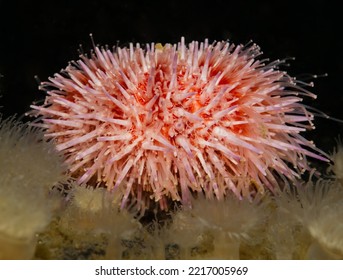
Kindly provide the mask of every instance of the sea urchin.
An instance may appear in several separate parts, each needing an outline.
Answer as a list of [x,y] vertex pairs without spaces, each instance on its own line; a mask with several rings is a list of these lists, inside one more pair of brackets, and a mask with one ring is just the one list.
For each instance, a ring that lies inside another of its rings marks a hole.
[[296,182],[305,170],[311,170],[305,156],[326,160],[321,151],[301,136],[300,132],[312,128],[313,115],[301,104],[302,96],[317,97],[298,85],[296,80],[277,68],[283,61],[267,63],[256,58],[261,54],[259,47],[254,44],[236,46],[228,42],[191,42],[188,46],[182,37],[180,42],[174,45],[148,44],[143,48],[138,44],[130,44],[128,48],[117,47],[112,51],[107,48],[96,47],[89,58],[82,54],[79,61],[72,61],[65,70],[41,84],[41,88],[48,93],[43,106],[32,105],[34,115],[39,116],[35,123],[46,128],[46,137],[55,139],[57,150],[64,152],[71,174],[76,177],[79,184],[94,180],[111,190],[120,188],[123,196],[122,207],[131,199],[139,201],[153,199],[159,202],[162,210],[166,208],[168,199],[189,203],[191,192],[204,192],[207,197],[223,198],[229,191],[240,197],[251,197],[267,188],[274,191],[281,179]]

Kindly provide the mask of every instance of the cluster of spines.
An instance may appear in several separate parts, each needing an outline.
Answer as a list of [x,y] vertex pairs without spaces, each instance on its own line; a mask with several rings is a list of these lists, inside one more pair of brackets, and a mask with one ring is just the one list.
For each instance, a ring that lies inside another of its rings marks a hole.
[[123,207],[131,195],[138,201],[146,194],[160,203],[162,209],[166,207],[166,198],[181,200],[186,204],[190,201],[190,190],[197,192],[204,191],[208,198],[215,196],[220,199],[230,190],[240,198],[253,196],[256,191],[263,192],[264,186],[272,190],[278,187],[280,177],[295,182],[303,171],[312,169],[307,164],[306,156],[326,160],[325,155],[299,134],[312,126],[313,115],[301,103],[302,99],[299,95],[315,97],[315,95],[300,87],[286,73],[276,69],[282,60],[267,64],[255,58],[261,54],[257,45],[235,46],[226,42],[218,42],[213,44],[192,42],[187,47],[183,38],[177,45],[150,44],[143,50],[139,44],[125,48],[117,47],[114,51],[96,47],[90,59],[83,55],[79,61],[73,62],[61,73],[41,85],[48,93],[44,106],[32,106],[36,114],[42,115],[43,124],[38,124],[47,128],[46,136],[57,140],[57,149],[65,154],[71,173],[77,175],[79,184],[86,183],[93,177],[111,189],[123,188]]

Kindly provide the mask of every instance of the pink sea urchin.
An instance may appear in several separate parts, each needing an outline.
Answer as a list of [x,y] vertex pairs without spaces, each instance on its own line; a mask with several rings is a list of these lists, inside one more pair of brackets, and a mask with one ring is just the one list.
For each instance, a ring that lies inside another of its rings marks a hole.
[[121,188],[123,196],[122,207],[131,197],[140,201],[145,197],[159,201],[161,209],[167,208],[167,198],[188,204],[191,192],[204,192],[209,199],[214,196],[220,199],[231,191],[239,197],[251,197],[257,192],[263,192],[265,187],[273,190],[278,187],[278,181],[285,178],[294,183],[305,170],[311,170],[305,156],[326,160],[324,155],[298,133],[312,128],[313,115],[301,104],[302,96],[317,97],[296,84],[296,80],[276,68],[282,61],[267,63],[256,58],[261,54],[258,45],[237,46],[224,41],[211,44],[207,40],[200,42],[194,41],[187,45],[182,37],[180,42],[174,45],[148,44],[144,49],[138,44],[123,48],[118,47],[113,50],[96,47],[90,58],[81,55],[80,60],[71,62],[67,68],[40,86],[48,93],[43,106],[32,105],[34,115],[40,115],[36,124],[41,121],[46,130],[45,137],[56,139],[56,148],[65,154],[71,172],[81,184],[95,179],[101,184],[105,184],[109,190]]

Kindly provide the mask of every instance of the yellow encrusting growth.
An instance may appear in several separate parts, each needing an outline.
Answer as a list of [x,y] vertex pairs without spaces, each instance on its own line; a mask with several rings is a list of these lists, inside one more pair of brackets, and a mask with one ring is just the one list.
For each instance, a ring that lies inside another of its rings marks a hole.
[[[55,243],[51,236],[41,236],[41,240],[45,240],[39,251],[45,252],[50,250],[46,248],[52,247],[55,252],[55,258],[59,259],[66,258],[74,258],[73,255],[65,256],[65,250],[73,252],[78,249],[80,252],[87,251],[87,258],[93,259],[102,258],[115,259],[128,258],[125,245],[122,241],[133,239],[140,234],[141,226],[139,222],[126,210],[119,211],[121,193],[109,193],[105,188],[93,188],[85,185],[79,186],[74,182],[70,182],[71,191],[67,196],[69,201],[62,213],[50,230],[59,232],[63,237],[60,243]],[[44,258],[40,255],[39,257]]]
[[[283,217],[279,219],[279,223],[284,224],[288,231],[297,228],[302,230],[303,234],[307,235],[308,246],[303,257],[307,259],[330,258],[343,259],[343,206],[342,202],[343,196],[343,190],[342,186],[338,180],[332,181],[319,180],[317,183],[309,182],[303,186],[291,191],[287,190],[275,199],[279,209],[278,213],[282,213]],[[287,234],[287,240],[292,239],[292,234]],[[287,259],[292,256],[291,254]]]
[[49,192],[50,188],[56,183],[62,179],[64,170],[62,160],[59,155],[55,153],[52,145],[41,139],[42,134],[40,130],[29,128],[26,125],[16,122],[12,118],[4,121],[0,121],[0,249],[0,259],[21,259],[32,258],[36,244],[35,241],[35,234],[43,230],[50,221],[54,210],[59,200],[57,196]]

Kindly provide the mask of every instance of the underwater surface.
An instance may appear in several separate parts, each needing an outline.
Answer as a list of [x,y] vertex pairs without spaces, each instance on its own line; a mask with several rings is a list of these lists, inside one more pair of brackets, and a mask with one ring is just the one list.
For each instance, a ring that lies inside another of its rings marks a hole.
[[[338,140],[343,130],[343,96],[341,82],[343,57],[339,55],[343,46],[338,38],[340,33],[339,8],[316,1],[285,5],[274,1],[261,3],[254,1],[235,2],[218,0],[204,6],[185,1],[164,1],[157,3],[138,4],[134,1],[84,1],[81,8],[77,2],[53,5],[47,1],[21,2],[0,1],[0,111],[1,115],[0,136],[0,259],[343,259],[343,149]],[[246,44],[251,40],[261,46],[264,52],[260,58],[289,59],[281,68],[297,79],[315,85],[304,87],[319,96],[315,101],[305,97],[303,102],[313,113],[317,109],[314,122],[316,129],[301,134],[307,139],[313,140],[318,148],[330,155],[331,161],[327,163],[312,159],[310,164],[322,174],[318,177],[310,173],[304,174],[301,186],[289,188],[286,182],[280,181],[281,192],[275,194],[268,192],[248,200],[229,195],[222,201],[205,199],[201,193],[192,197],[192,208],[183,207],[180,202],[168,202],[168,211],[161,211],[153,200],[144,212],[134,203],[119,211],[122,193],[110,193],[104,188],[95,188],[91,181],[80,186],[69,175],[61,154],[56,152],[52,143],[43,140],[44,132],[37,128],[28,127],[20,122],[33,121],[26,115],[32,104],[42,104],[47,93],[38,89],[39,83],[67,66],[68,61],[77,60],[80,54],[90,53],[94,45],[128,46],[129,42],[156,43],[177,43],[183,35],[188,42],[208,38],[210,42],[226,40],[236,44]]]

